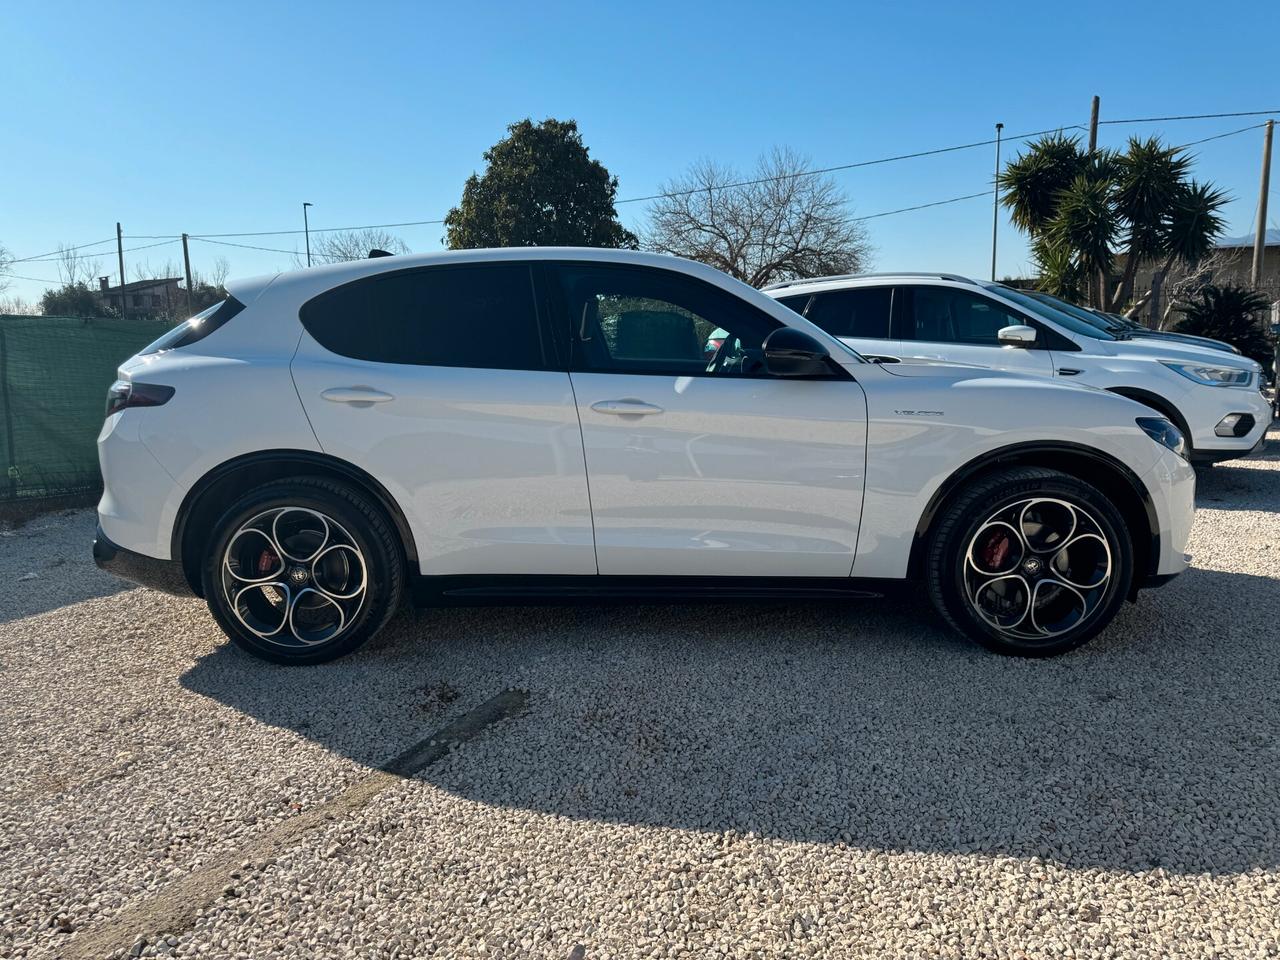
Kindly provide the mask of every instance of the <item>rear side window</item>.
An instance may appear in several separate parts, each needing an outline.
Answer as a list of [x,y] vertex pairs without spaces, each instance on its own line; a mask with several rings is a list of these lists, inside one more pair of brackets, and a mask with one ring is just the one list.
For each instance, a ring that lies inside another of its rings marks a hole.
[[351,282],[312,299],[299,311],[303,326],[326,350],[355,359],[386,363],[475,368],[540,370],[554,368],[550,345],[544,343],[535,305],[530,264],[525,263],[433,267],[381,274]]
[[227,322],[244,309],[244,305],[233,297],[229,297],[198,313],[186,321],[171,329],[140,352],[141,356],[151,355],[188,346],[203,339]]
[[892,287],[869,287],[815,294],[806,314],[807,319],[828,333],[838,337],[884,339],[890,337],[890,322],[892,298]]

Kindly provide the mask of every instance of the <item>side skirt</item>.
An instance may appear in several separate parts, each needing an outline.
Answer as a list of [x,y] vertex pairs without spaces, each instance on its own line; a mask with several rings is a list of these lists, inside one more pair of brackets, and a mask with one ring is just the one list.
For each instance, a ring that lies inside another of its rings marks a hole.
[[600,603],[662,603],[696,601],[765,601],[794,599],[825,600],[874,599],[903,592],[909,585],[907,581],[845,578],[724,577],[490,575],[418,576],[411,580],[411,596],[416,606],[466,606]]

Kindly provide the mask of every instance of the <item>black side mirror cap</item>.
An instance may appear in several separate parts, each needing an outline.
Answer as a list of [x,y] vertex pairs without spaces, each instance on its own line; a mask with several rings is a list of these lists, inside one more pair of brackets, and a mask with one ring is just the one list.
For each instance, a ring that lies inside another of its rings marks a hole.
[[802,377],[823,376],[831,373],[830,354],[826,347],[809,334],[792,327],[781,327],[770,334],[763,343],[766,368],[770,375],[785,377]]

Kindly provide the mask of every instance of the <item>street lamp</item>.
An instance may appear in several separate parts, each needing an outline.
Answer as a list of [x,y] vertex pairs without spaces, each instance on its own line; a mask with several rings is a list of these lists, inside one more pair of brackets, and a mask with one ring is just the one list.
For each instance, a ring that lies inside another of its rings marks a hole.
[[312,264],[309,240],[309,227],[307,209],[314,204],[308,202],[303,202],[304,224],[304,232],[306,247],[307,266],[310,267]]
[[994,283],[996,276],[996,256],[999,213],[999,187],[1000,165],[1000,151],[1003,123],[998,123],[994,126],[996,131],[995,166],[995,172],[993,190],[993,220],[992,243],[991,278]]

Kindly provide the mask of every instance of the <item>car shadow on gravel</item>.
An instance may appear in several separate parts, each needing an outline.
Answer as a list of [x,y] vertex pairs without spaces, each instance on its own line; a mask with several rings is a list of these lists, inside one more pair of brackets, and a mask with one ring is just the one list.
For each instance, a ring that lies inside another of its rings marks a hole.
[[942,629],[919,602],[460,609],[403,615],[373,647],[324,668],[292,669],[266,666],[227,646],[203,658],[181,680],[186,687],[372,768],[508,685],[528,690],[529,709],[417,775],[420,780],[483,804],[579,819],[877,849],[1038,858],[1074,868],[1220,874],[1280,866],[1280,661],[1273,618],[1280,605],[1280,580],[1196,569],[1125,609],[1107,634],[1077,653],[1042,662],[989,655]]
[[1198,508],[1232,510],[1275,510],[1280,502],[1280,470],[1247,466],[1244,461],[1238,465],[1220,466],[1197,472],[1196,504]]

